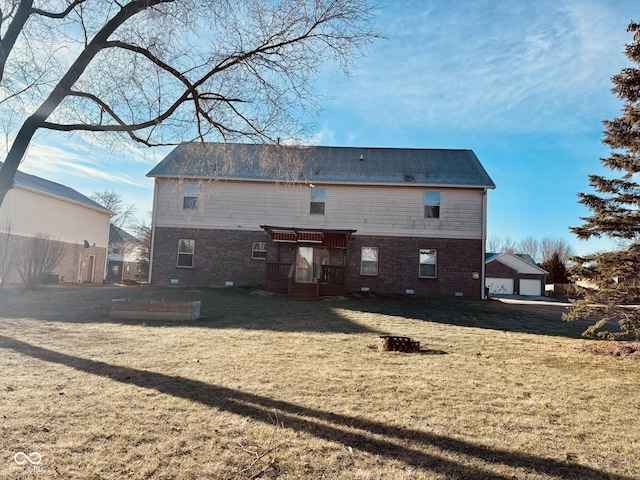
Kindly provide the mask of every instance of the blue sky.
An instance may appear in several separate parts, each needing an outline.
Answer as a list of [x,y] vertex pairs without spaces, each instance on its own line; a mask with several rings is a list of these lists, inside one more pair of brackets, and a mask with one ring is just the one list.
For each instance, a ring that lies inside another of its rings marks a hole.
[[[473,149],[498,187],[489,194],[488,235],[518,240],[529,236],[563,238],[570,242],[578,253],[588,253],[611,246],[607,240],[580,242],[568,231],[590,212],[577,203],[577,192],[589,191],[588,178],[589,173],[611,173],[602,169],[598,159],[609,152],[602,144],[602,120],[619,115],[622,104],[610,91],[610,77],[629,64],[622,50],[631,37],[625,30],[631,18],[640,22],[640,7],[637,0],[548,0],[530,1],[508,0],[419,0],[407,1],[381,1],[376,20],[377,29],[386,37],[371,44],[365,57],[357,59],[348,79],[327,65],[317,80],[317,90],[324,99],[312,143],[336,146],[351,146]],[[122,144],[110,149],[53,133],[38,135],[20,169],[70,186],[86,194],[105,189],[120,192],[128,203],[136,203],[139,217],[151,210],[153,182],[144,176],[169,150],[122,149]]]

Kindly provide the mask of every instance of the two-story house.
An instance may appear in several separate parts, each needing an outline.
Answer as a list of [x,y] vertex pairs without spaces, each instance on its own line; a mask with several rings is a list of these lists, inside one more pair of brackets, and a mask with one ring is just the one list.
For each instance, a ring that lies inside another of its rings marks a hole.
[[179,145],[147,175],[155,179],[152,255],[150,282],[155,284],[261,286],[270,291],[288,292],[291,298],[308,298],[362,291],[406,295],[484,297],[484,246],[486,237],[487,191],[496,187],[472,150],[326,147],[205,143],[187,143]]
[[123,229],[111,223],[109,233],[109,243],[107,259],[107,272],[105,280],[108,282],[123,282],[145,280],[144,278],[140,278],[139,257],[140,241]]
[[[102,283],[105,277],[106,260],[110,220],[113,213],[72,188],[32,175],[19,171],[15,175],[13,188],[9,190],[0,209],[0,233],[9,236],[9,254],[16,255],[20,246],[27,238],[42,234],[65,244],[63,257],[52,273],[65,282]],[[5,281],[10,282],[20,282],[18,273],[14,271]]]

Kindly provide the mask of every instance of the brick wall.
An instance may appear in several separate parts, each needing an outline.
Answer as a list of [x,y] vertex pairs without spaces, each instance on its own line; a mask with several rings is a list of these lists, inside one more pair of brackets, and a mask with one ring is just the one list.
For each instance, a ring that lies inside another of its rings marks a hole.
[[[94,268],[93,283],[103,284],[105,270],[106,258],[107,253],[106,248],[93,246],[86,248],[82,245],[64,242],[64,253],[58,265],[52,269],[52,273],[62,276],[64,282],[77,283],[79,280],[83,282],[87,282],[87,274],[88,256],[94,256]],[[10,235],[10,250],[13,255],[17,255],[21,244],[28,239],[25,236]],[[6,280],[5,278],[6,283],[18,283],[22,282],[21,278],[16,270],[17,265],[14,265],[14,269]],[[82,271],[82,278],[79,279],[80,273]]]
[[[439,297],[454,297],[457,291],[467,298],[481,298],[483,292],[481,278],[474,278],[474,272],[481,273],[484,257],[481,240],[418,238],[392,237],[381,236],[377,237],[354,235],[351,240],[347,254],[347,291],[360,291],[362,286],[369,287],[370,291],[388,294],[404,294],[407,289],[414,290],[416,295]],[[437,267],[436,278],[419,278],[419,249],[435,249],[437,253]],[[378,276],[360,275],[360,253],[363,246],[378,248]]]
[[[436,239],[393,237],[352,236],[345,258],[347,269],[346,292],[359,292],[364,285],[374,292],[389,294],[403,294],[410,288],[416,295],[431,296],[455,296],[457,292],[468,298],[481,298],[483,289],[480,278],[473,278],[474,272],[481,273],[484,259],[481,240]],[[157,228],[154,249],[152,283],[169,285],[172,279],[177,279],[179,285],[224,286],[225,282],[232,281],[235,286],[256,286],[265,284],[265,260],[251,260],[251,242],[263,242],[268,239],[263,232],[168,228]],[[378,276],[360,275],[360,254],[362,246],[377,247],[379,256]],[[419,249],[435,249],[437,253],[437,278],[419,278]],[[194,268],[178,268],[176,264],[178,239],[195,239]],[[279,255],[293,261],[294,255],[286,256],[281,250]],[[271,261],[285,261],[285,258],[271,258]],[[270,255],[274,255],[275,249],[270,249]]]
[[[267,242],[266,233],[248,231],[176,228],[156,228],[155,234],[151,283],[158,285],[170,285],[172,279],[177,279],[180,286],[224,286],[229,280],[236,286],[254,286],[263,285],[265,278],[265,260],[255,260],[251,258],[253,242]],[[195,239],[193,268],[177,268],[177,251],[179,239]]]

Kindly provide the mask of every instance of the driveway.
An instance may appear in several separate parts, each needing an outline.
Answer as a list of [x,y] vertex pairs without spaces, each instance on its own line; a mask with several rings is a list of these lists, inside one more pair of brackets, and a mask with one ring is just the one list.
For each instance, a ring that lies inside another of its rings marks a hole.
[[566,306],[570,306],[571,305],[565,298],[557,299],[553,297],[539,296],[506,295],[493,295],[490,299],[502,302],[503,303],[515,304],[532,305]]

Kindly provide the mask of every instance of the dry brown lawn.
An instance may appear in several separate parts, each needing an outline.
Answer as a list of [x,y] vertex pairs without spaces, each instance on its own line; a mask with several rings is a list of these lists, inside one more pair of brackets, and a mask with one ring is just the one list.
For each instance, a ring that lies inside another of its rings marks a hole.
[[[0,290],[0,478],[131,479],[627,479],[640,478],[639,363],[589,353],[585,348],[593,343],[578,337],[584,326],[560,321],[563,306],[509,305],[491,301],[367,298],[339,299],[307,303],[236,289],[197,290],[151,287],[51,286],[35,292]],[[203,319],[195,322],[114,321],[109,318],[110,299],[124,298],[203,300]],[[378,336],[385,334],[411,336],[421,341],[421,352],[413,354],[377,351]]]

